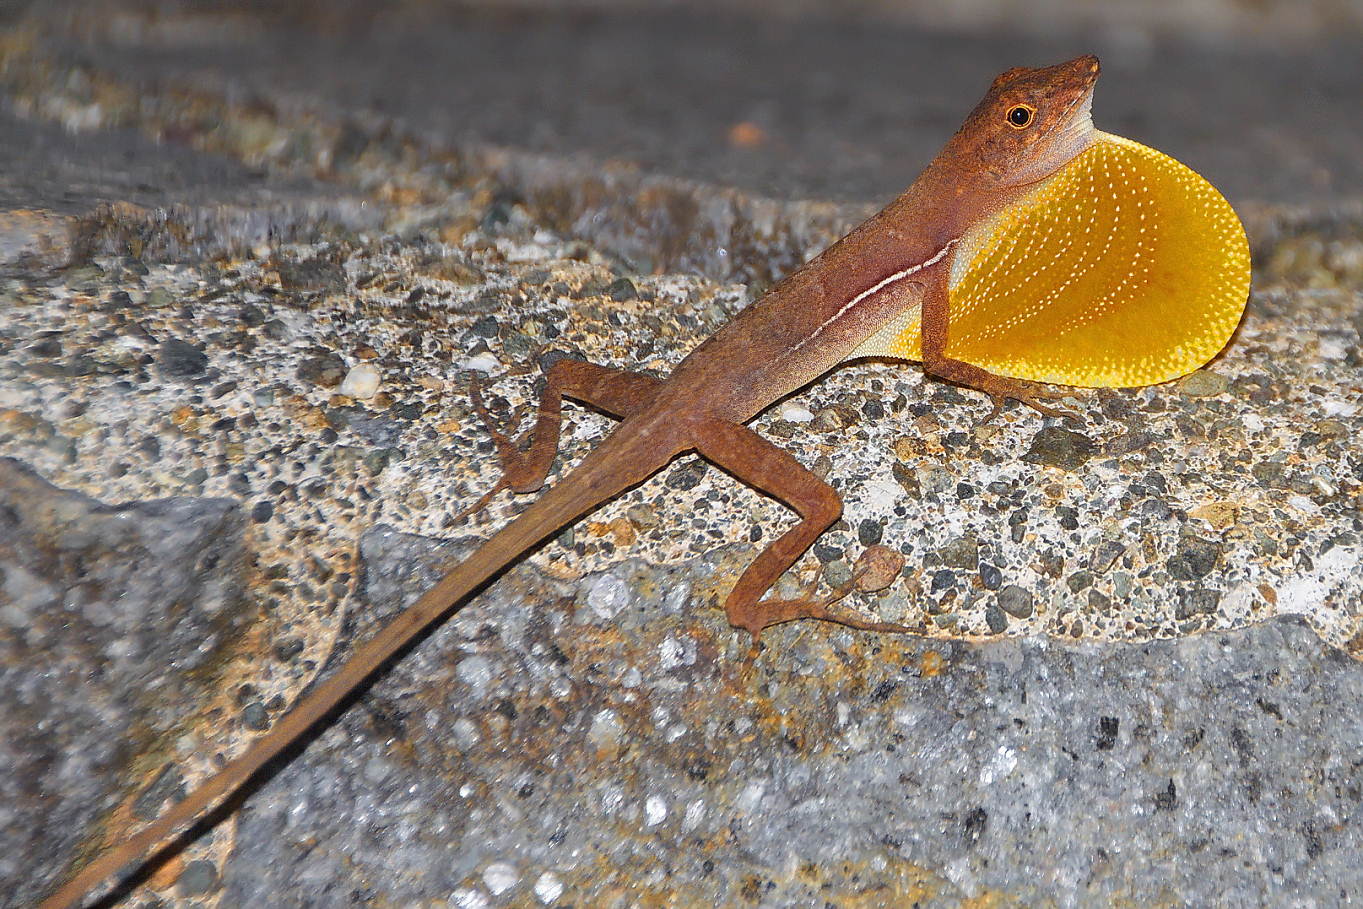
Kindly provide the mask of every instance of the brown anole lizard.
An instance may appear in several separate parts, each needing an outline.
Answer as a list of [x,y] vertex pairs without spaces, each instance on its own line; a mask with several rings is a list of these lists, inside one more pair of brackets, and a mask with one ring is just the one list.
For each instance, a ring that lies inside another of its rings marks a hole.
[[902,626],[864,620],[834,607],[837,598],[762,599],[765,593],[841,513],[842,501],[830,486],[744,425],[765,408],[848,359],[866,356],[919,360],[927,373],[988,393],[997,406],[1010,397],[1048,413],[1033,382],[1092,387],[1149,385],[1188,373],[1215,355],[1229,339],[1245,306],[1249,280],[1249,251],[1239,220],[1218,192],[1189,169],[1150,148],[1095,130],[1089,114],[1099,61],[1084,56],[1052,67],[1005,71],[917,181],[884,209],[782,281],[690,353],[666,380],[566,359],[551,367],[528,451],[522,453],[503,433],[492,432],[506,472],[498,487],[531,493],[543,485],[557,450],[562,397],[570,397],[621,419],[619,426],[573,470],[360,648],[329,678],[316,685],[273,729],[148,826],[102,852],[44,902],[49,909],[75,905],[105,879],[131,877],[211,821],[214,811],[269,763],[323,721],[421,633],[442,619],[474,590],[553,533],[692,451],[795,510],[801,521],[765,549],[745,570],[723,604],[731,624],[757,638],[771,625],[810,617],[874,631],[908,631]]

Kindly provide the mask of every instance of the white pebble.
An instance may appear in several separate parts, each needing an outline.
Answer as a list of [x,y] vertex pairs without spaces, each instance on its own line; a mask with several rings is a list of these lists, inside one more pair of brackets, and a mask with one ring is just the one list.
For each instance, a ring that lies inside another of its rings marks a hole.
[[812,421],[815,415],[807,408],[799,404],[788,401],[782,404],[779,409],[779,414],[782,419],[791,422],[803,423]]
[[659,645],[659,668],[664,671],[672,670],[681,664],[684,653],[681,643],[670,635]]
[[688,833],[694,831],[702,822],[706,815],[706,807],[704,801],[700,799],[696,799],[689,804],[686,810],[682,825],[684,831]]
[[470,888],[459,888],[452,892],[448,900],[448,904],[459,909],[488,909],[488,899],[481,893]]
[[600,802],[603,811],[609,814],[613,814],[619,811],[624,802],[623,790],[618,786],[613,785],[607,787],[602,793]]
[[491,373],[501,366],[500,361],[490,352],[484,352],[467,359],[462,363],[462,368],[476,370],[486,373]]
[[602,710],[593,718],[588,735],[589,739],[597,746],[603,748],[617,746],[624,732],[623,725],[618,715],[615,711],[608,708]]
[[368,363],[361,363],[350,369],[337,390],[339,394],[362,400],[372,397],[379,389],[381,382],[381,375],[376,367]]
[[658,825],[666,818],[668,812],[667,805],[664,799],[656,795],[647,797],[645,802],[646,826],[651,827]]
[[507,863],[498,862],[488,866],[482,875],[484,883],[494,895],[499,895],[515,886],[518,881],[518,874],[515,868]]
[[585,600],[592,611],[602,620],[610,620],[630,603],[630,591],[622,579],[610,574],[600,574],[588,580]]
[[1287,498],[1287,504],[1299,511],[1310,514],[1314,514],[1319,511],[1319,506],[1308,497],[1300,495],[1294,495]]
[[1343,344],[1334,340],[1321,340],[1319,343],[1319,354],[1322,359],[1337,360],[1342,360],[1347,356],[1349,349]]
[[451,728],[456,746],[467,752],[475,747],[481,740],[481,734],[476,724],[464,716],[451,723]]
[[494,674],[493,664],[486,658],[480,655],[475,655],[462,660],[456,668],[456,672],[460,679],[471,687],[482,688],[489,684]]
[[534,886],[534,892],[541,902],[547,905],[556,902],[563,893],[563,885],[557,876],[551,872],[544,872],[537,880]]
[[737,800],[737,807],[741,814],[752,814],[760,804],[765,793],[766,781],[756,780],[749,783],[740,794]]

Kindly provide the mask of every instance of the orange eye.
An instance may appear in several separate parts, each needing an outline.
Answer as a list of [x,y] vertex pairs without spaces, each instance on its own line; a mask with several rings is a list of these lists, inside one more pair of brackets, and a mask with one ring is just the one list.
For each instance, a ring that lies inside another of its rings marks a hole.
[[1016,105],[1008,111],[1007,118],[1010,125],[1018,129],[1024,129],[1032,123],[1035,113],[1035,108],[1025,105]]

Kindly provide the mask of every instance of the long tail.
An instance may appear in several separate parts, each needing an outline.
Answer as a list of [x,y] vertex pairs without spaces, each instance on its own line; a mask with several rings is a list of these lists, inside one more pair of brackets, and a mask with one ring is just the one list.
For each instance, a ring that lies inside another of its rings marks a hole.
[[131,879],[255,777],[261,769],[306,734],[416,636],[446,617],[468,594],[555,531],[660,470],[679,450],[645,428],[649,421],[630,421],[622,424],[588,456],[576,470],[555,484],[527,509],[353,653],[334,675],[318,685],[288,712],[272,730],[141,831],[99,855],[40,905],[44,909],[67,909],[78,905],[93,888],[116,874],[124,881]]

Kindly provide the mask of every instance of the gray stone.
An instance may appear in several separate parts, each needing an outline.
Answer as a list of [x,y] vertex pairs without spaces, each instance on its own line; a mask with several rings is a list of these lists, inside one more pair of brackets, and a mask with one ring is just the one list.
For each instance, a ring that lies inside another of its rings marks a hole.
[[157,360],[161,371],[166,377],[185,379],[197,377],[203,374],[207,367],[208,359],[205,353],[187,342],[176,338],[171,338],[162,342],[158,350]]
[[940,550],[939,554],[944,564],[952,567],[970,570],[978,569],[979,562],[978,541],[972,535],[952,540]]
[[346,362],[338,356],[333,354],[311,357],[301,362],[296,372],[298,378],[326,388],[333,388],[339,385],[345,377],[347,370]]
[[1045,427],[1036,433],[1029,448],[1021,457],[1024,461],[1058,468],[1069,471],[1077,470],[1081,466],[1095,453],[1095,447],[1092,440],[1083,434],[1059,427]]
[[[720,905],[739,903],[756,880],[765,905],[810,904],[831,894],[904,889],[910,869],[930,869],[931,905],[951,905],[992,892],[1014,904],[1157,904],[1172,892],[1189,904],[1256,904],[1269,892],[1284,901],[1328,902],[1363,885],[1357,854],[1363,843],[1345,768],[1363,758],[1363,667],[1331,651],[1299,620],[1282,619],[1244,630],[1135,645],[1062,643],[1040,638],[978,643],[873,637],[882,658],[856,662],[857,695],[837,676],[805,670],[841,632],[782,636],[758,665],[785,724],[754,723],[764,709],[718,696],[723,664],[651,659],[671,636],[661,627],[644,625],[603,648],[550,630],[561,607],[550,606],[527,625],[517,585],[502,583],[439,630],[245,804],[235,852],[224,870],[225,899],[232,905],[333,904],[360,887],[394,904],[438,900],[463,887],[500,906],[527,902],[529,883],[552,871],[573,903],[591,906],[665,868],[669,891]],[[393,594],[414,595],[414,546],[441,565],[449,550],[392,533],[365,566],[378,612],[391,612]],[[564,698],[553,693],[559,682],[579,677],[584,660],[632,684]],[[438,732],[464,717],[491,734],[465,738],[453,765]],[[471,685],[450,655],[473,650],[501,671]],[[400,702],[404,711],[399,738],[369,717]],[[485,880],[506,865],[518,880],[494,895]],[[629,697],[643,697],[659,726],[625,708]],[[898,670],[925,664],[931,651],[944,667],[930,675]],[[696,836],[713,844],[701,855],[693,848]]]
[[871,518],[867,518],[857,523],[857,533],[859,542],[864,546],[870,546],[880,543],[883,535],[883,522]]
[[263,705],[259,702],[252,702],[244,707],[242,711],[242,721],[248,728],[259,731],[268,728],[269,724],[268,715]]
[[[0,457],[0,602],[6,609],[0,631],[0,877],[16,905],[33,905],[79,848],[96,823],[127,791],[130,767],[146,736],[161,734],[183,719],[185,710],[213,684],[205,673],[234,644],[245,627],[243,517],[231,500],[175,498],[113,506],[50,485],[19,461]],[[180,784],[177,771],[162,772],[133,810],[146,817]]]
[[1034,611],[1031,593],[1022,587],[1015,585],[1010,585],[1001,589],[998,594],[998,605],[1003,611],[1016,618],[1023,619],[1030,618]]
[[319,258],[314,258],[299,262],[281,262],[276,265],[283,289],[311,293],[334,293],[342,291],[346,288],[346,279],[344,271],[338,263]]
[[1206,577],[1215,567],[1221,556],[1222,548],[1218,542],[1189,537],[1183,540],[1178,552],[1169,560],[1168,569],[1171,577],[1181,580],[1196,581]]
[[168,800],[178,793],[182,796],[183,777],[175,767],[167,765],[153,782],[142,791],[133,803],[133,814],[140,820],[146,822],[152,821],[158,816]]
[[605,290],[605,294],[613,300],[619,302],[623,302],[638,299],[639,295],[636,286],[628,277],[621,277],[612,282]]
[[992,590],[998,590],[1002,583],[1002,572],[995,566],[989,563],[981,562],[979,566],[979,573],[982,585],[987,589]]
[[1179,390],[1184,394],[1191,397],[1209,397],[1225,393],[1229,388],[1229,380],[1222,374],[1206,369],[1201,369],[1185,377],[1179,384]]
[[208,893],[217,888],[218,880],[217,871],[211,862],[204,860],[198,860],[189,863],[181,874],[177,881],[177,889],[183,896],[196,896]]

